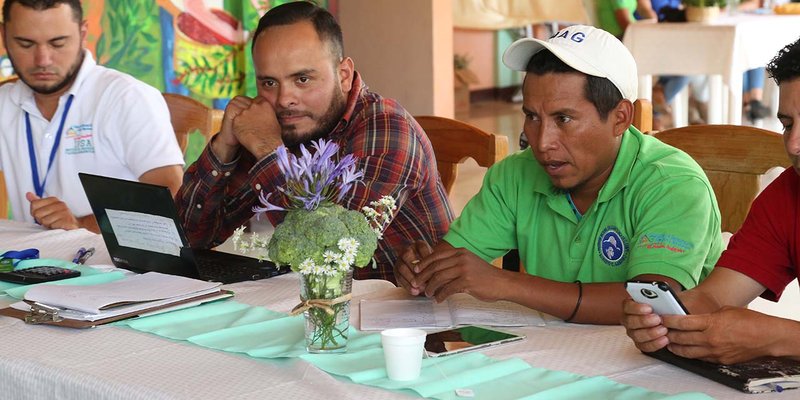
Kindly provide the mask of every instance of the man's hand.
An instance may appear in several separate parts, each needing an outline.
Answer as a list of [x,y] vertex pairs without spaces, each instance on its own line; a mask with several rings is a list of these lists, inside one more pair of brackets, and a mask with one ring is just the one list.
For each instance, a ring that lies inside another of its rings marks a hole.
[[51,197],[41,198],[28,191],[26,198],[30,203],[30,213],[37,222],[48,229],[63,229],[68,230],[81,228],[81,226],[77,218],[74,216],[65,203],[56,197]]
[[433,251],[429,245],[423,241],[417,241],[406,248],[401,254],[394,267],[394,272],[395,278],[398,284],[407,290],[410,294],[415,296],[423,293],[424,289],[416,279],[417,274],[419,271],[418,265],[422,259],[430,255]]
[[212,150],[219,160],[224,163],[231,162],[235,157],[240,145],[260,160],[282,144],[281,137],[281,129],[274,110],[267,100],[262,97],[251,98],[244,96],[237,96],[229,102],[224,114],[221,130],[212,143]]
[[506,272],[496,268],[468,250],[462,248],[456,249],[445,243],[441,243],[431,254],[424,258],[416,265],[415,270],[419,270],[411,285],[423,289],[426,296],[435,298],[437,302],[442,302],[452,295],[458,293],[467,293],[478,299],[491,302],[502,299],[509,288],[503,281]]
[[775,348],[783,331],[779,328],[784,320],[740,307],[726,306],[712,313],[683,316],[663,316],[663,325],[670,330],[667,336],[670,343],[667,347],[672,352],[680,356],[724,364],[738,363],[765,356],[778,355]]
[[637,348],[644,352],[653,352],[667,346],[669,342],[667,335],[668,329],[662,325],[661,316],[654,314],[651,305],[638,303],[631,299],[626,299],[623,303],[623,316],[621,322],[626,329],[627,334],[634,342]]

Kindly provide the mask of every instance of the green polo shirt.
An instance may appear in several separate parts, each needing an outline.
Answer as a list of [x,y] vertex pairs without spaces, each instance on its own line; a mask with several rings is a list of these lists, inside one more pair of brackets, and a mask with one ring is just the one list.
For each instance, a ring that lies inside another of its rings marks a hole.
[[552,185],[546,173],[534,158],[530,149],[513,154],[489,169],[479,193],[469,201],[459,218],[454,221],[444,239],[456,248],[466,248],[488,262],[501,256],[511,249],[519,249],[522,262],[529,274],[564,282],[621,282],[642,274],[657,274],[671,277],[687,288],[693,287],[709,274],[723,248],[721,234],[719,209],[709,181],[698,164],[685,153],[641,133],[631,126],[624,134],[614,168],[595,201],[579,221],[573,210],[566,194]]

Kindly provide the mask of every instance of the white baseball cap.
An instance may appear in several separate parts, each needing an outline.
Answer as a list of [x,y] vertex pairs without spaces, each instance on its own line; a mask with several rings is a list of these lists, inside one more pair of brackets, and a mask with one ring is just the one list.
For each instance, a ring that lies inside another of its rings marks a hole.
[[621,93],[623,97],[633,102],[638,98],[638,79],[636,63],[632,55],[619,39],[605,31],[591,26],[581,25],[574,25],[563,29],[546,41],[532,38],[526,38],[514,41],[504,53],[503,61],[506,66],[516,71],[525,71],[530,58],[543,49],[547,49],[562,61],[571,67],[585,74],[609,79]]

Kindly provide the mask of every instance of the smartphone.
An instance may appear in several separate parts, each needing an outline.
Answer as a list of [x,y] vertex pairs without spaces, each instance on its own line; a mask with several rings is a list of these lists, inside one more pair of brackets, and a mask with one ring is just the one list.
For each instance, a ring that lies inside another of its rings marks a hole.
[[0,280],[10,282],[24,284],[33,284],[54,281],[81,276],[80,272],[75,270],[53,266],[37,266],[35,267],[21,269],[8,272],[0,272]]
[[625,287],[630,296],[637,302],[647,304],[651,306],[656,314],[663,315],[687,315],[688,312],[675,293],[667,283],[660,281],[651,282],[635,281],[629,281],[625,283]]
[[430,333],[426,336],[424,347],[426,352],[429,357],[436,357],[460,353],[489,347],[512,342],[524,339],[524,335],[501,331],[490,328],[475,326],[465,326],[438,332]]

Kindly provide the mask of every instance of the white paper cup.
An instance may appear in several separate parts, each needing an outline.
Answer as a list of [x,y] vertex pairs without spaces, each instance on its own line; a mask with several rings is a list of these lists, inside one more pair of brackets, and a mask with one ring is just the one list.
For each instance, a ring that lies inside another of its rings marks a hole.
[[384,353],[387,372],[389,379],[397,381],[405,381],[417,379],[420,375],[424,344],[426,336],[425,330],[406,328],[398,328],[396,329],[388,329],[381,332],[381,339]]

